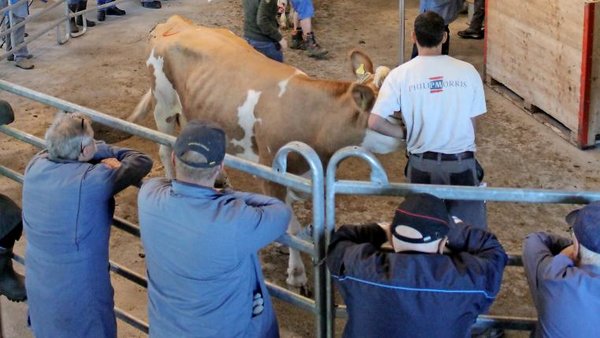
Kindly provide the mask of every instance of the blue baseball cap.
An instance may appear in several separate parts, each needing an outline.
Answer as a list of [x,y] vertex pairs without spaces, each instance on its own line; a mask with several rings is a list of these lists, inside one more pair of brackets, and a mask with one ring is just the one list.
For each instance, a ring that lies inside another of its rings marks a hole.
[[[190,167],[199,168],[211,168],[220,165],[224,160],[226,149],[226,136],[224,131],[215,124],[208,122],[193,120],[188,123],[183,129],[177,138],[173,148],[176,157],[182,162]],[[191,161],[182,156],[189,152],[195,152],[201,155],[202,160],[196,161]]]
[[596,253],[600,253],[600,201],[596,202],[593,202],[582,208],[570,212],[566,217],[567,223],[573,227],[574,234],[581,245],[590,250]]

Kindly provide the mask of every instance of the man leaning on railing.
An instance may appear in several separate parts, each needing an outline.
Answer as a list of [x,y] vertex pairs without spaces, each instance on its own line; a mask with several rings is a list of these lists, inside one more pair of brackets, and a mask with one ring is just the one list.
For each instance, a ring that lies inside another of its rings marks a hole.
[[600,202],[594,202],[584,208],[571,212],[566,219],[570,226],[571,239],[554,234],[543,232],[532,233],[525,238],[523,248],[523,263],[529,284],[531,293],[539,318],[534,337],[554,338],[563,337],[598,337],[597,319],[600,313]]

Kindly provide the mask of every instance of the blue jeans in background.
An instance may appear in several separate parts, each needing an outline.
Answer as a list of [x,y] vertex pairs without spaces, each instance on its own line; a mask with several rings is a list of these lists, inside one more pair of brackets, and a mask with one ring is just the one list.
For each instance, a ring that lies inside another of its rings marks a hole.
[[281,50],[281,46],[276,42],[259,41],[253,40],[246,38],[246,41],[251,45],[258,51],[270,58],[276,61],[283,63],[283,53]]

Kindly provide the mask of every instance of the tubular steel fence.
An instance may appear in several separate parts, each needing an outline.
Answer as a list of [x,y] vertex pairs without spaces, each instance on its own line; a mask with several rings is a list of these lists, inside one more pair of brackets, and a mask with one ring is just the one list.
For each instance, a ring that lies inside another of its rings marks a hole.
[[[324,176],[322,164],[313,149],[302,143],[292,142],[279,150],[271,168],[229,155],[224,159],[227,166],[300,191],[312,194],[312,243],[287,234],[279,238],[278,242],[309,254],[313,261],[315,299],[308,298],[268,282],[269,291],[273,296],[314,314],[316,337],[334,337],[334,319],[347,317],[345,306],[334,304],[332,282],[324,263],[326,246],[335,227],[335,197],[339,194],[390,196],[404,196],[410,193],[422,192],[430,193],[444,199],[481,200],[505,202],[583,204],[600,200],[600,192],[538,189],[492,188],[390,183],[383,167],[374,155],[359,147],[346,147],[335,153],[329,162]],[[82,112],[96,122],[164,145],[170,145],[175,141],[175,137],[158,132],[46,94],[40,93],[0,79],[0,89],[67,112]],[[479,327],[495,327],[514,330],[532,330],[537,322],[537,318],[491,315],[481,315],[475,325]],[[365,161],[370,167],[370,181],[336,180],[336,171],[339,164],[349,157],[357,157]],[[311,167],[311,180],[286,173],[287,157],[292,152],[302,155]],[[0,126],[0,132],[41,149],[44,145],[43,140],[9,126]],[[146,289],[147,283],[145,277],[111,261],[111,271]],[[118,318],[144,332],[148,333],[148,324],[118,308],[114,308]],[[116,216],[113,220],[113,226],[139,237],[139,227]],[[23,181],[22,174],[0,165],[0,174],[19,182]],[[522,265],[520,255],[510,254],[509,265]],[[15,261],[25,264],[23,258],[16,256]]]

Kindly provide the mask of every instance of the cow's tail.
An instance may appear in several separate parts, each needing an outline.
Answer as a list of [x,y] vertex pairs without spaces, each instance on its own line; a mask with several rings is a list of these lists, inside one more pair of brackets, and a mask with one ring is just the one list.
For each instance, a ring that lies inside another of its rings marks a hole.
[[152,105],[153,99],[152,91],[153,90],[149,89],[137,105],[134,111],[127,119],[130,122],[137,122],[146,116]]

